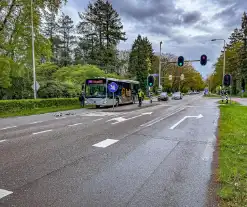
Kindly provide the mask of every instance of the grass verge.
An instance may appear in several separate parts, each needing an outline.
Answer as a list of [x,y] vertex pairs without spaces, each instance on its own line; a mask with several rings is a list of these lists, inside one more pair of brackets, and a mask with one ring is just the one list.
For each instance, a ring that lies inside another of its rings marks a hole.
[[247,206],[247,115],[247,107],[241,106],[237,104],[231,104],[233,105],[226,104],[228,105],[220,105],[219,135],[219,157],[218,180],[220,188],[218,194],[220,197],[220,206],[224,207],[228,206],[235,207],[242,207]]
[[242,105],[241,104],[235,101],[231,101],[231,104],[230,104],[230,100],[228,100],[228,104],[227,104],[225,99],[222,103],[222,100],[220,100],[219,99],[218,104],[229,105]]
[[[83,108],[78,104],[76,105],[60,106],[56,107],[38,108],[31,109],[29,110],[23,110],[15,112],[4,112],[0,113],[0,118],[14,117],[17,116],[25,116],[29,115],[42,114],[52,112],[64,111],[69,110],[78,109]],[[91,105],[86,105],[85,108],[89,108],[94,107]]]

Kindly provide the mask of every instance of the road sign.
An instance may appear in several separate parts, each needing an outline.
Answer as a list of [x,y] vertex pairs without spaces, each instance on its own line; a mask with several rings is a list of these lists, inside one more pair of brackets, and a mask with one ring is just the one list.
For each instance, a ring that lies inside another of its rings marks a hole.
[[180,79],[183,80],[184,80],[184,74],[181,74]]
[[169,75],[169,80],[172,80],[172,75]]
[[[38,91],[40,87],[39,83],[36,81],[36,90]],[[33,83],[32,88],[34,91],[34,85]]]
[[113,93],[117,91],[118,89],[118,85],[114,82],[110,82],[112,83],[108,84],[108,90]]
[[151,74],[151,76],[158,77],[160,75],[158,74]]

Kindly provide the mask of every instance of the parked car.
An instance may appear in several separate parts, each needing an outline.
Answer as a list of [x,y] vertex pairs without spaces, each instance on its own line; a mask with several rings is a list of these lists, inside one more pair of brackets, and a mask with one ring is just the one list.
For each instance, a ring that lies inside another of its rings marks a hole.
[[158,97],[158,101],[168,101],[169,97],[168,99],[168,95],[167,92],[162,92]]
[[172,99],[177,100],[183,99],[182,98],[183,96],[181,92],[176,92],[172,94]]

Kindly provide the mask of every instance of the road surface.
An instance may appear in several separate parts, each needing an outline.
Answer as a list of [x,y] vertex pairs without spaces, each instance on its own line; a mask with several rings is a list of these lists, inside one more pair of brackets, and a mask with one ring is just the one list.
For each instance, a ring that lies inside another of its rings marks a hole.
[[218,110],[215,100],[203,98],[199,95],[186,97],[182,100],[166,102],[156,106],[133,111],[121,112],[105,112],[101,110],[79,110],[73,115],[64,116],[67,118],[57,117],[49,114],[0,120],[0,206],[34,207],[92,207],[98,206],[103,207],[142,206],[178,206],[201,207],[206,205],[208,188],[211,172],[211,165],[215,139],[215,133],[218,116]]

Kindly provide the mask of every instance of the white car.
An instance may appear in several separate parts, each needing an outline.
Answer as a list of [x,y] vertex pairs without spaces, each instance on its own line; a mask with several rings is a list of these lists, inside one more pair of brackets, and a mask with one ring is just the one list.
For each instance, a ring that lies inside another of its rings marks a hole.
[[181,92],[176,92],[172,94],[172,99],[177,100],[181,100],[183,96]]

